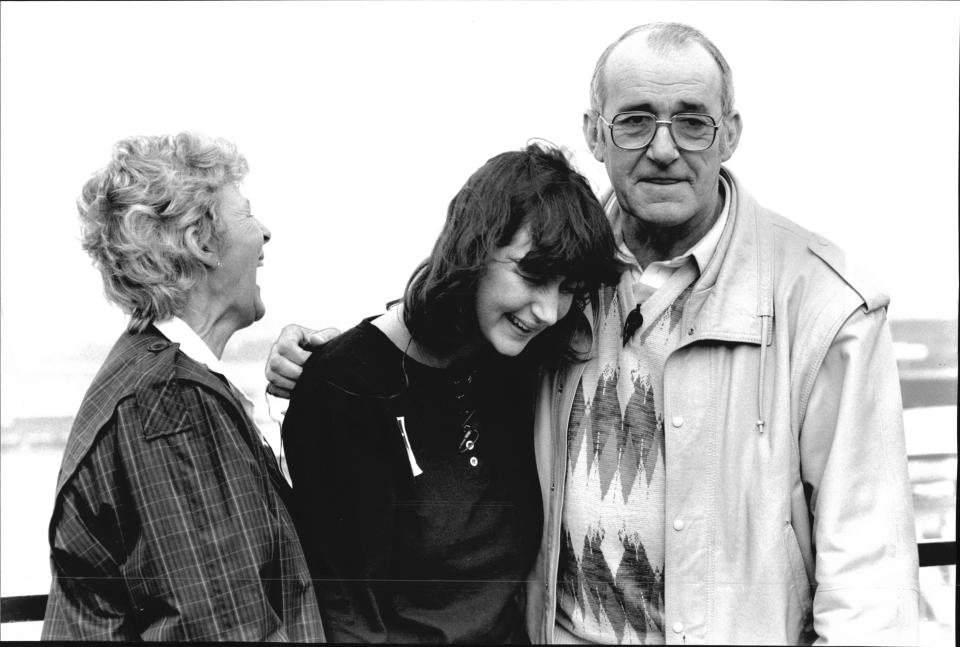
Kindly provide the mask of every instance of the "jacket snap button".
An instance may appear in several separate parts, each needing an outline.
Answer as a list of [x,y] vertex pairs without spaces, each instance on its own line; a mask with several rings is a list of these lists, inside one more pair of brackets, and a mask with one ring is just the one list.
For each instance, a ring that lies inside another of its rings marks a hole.
[[684,423],[684,420],[682,416],[677,415],[673,417],[672,421],[672,425],[677,428],[681,427]]
[[683,627],[682,623],[678,621],[673,624],[673,631],[676,633],[680,633],[683,631]]
[[673,526],[676,531],[682,531],[685,525],[683,520],[681,519],[677,519],[673,522]]
[[477,457],[473,456],[469,460],[470,465],[474,467],[478,466],[478,461]]

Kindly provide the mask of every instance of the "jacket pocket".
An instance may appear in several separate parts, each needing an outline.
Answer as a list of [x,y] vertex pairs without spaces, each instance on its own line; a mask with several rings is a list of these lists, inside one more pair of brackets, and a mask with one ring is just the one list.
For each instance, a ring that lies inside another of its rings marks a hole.
[[188,412],[183,400],[179,385],[173,379],[146,388],[140,389],[136,392],[136,399],[140,421],[144,437],[148,441],[164,436],[181,433],[190,430],[192,426]]
[[795,592],[800,617],[795,619],[800,635],[806,635],[812,628],[812,587],[808,579],[801,552],[793,526],[788,522],[782,527],[781,538],[788,562],[793,588]]

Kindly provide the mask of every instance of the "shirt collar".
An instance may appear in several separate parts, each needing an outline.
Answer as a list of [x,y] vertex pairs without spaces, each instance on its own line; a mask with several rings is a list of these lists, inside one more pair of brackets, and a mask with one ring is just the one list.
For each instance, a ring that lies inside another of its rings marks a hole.
[[[721,212],[715,223],[705,235],[687,251],[662,263],[672,267],[678,267],[687,261],[691,255],[698,264],[698,269],[702,272],[714,254],[728,219],[731,194],[729,185],[725,178],[721,175],[719,179],[723,201]],[[622,259],[629,264],[639,266],[623,239],[622,225],[624,216],[615,198],[611,206],[610,220]]]
[[214,355],[212,351],[197,333],[184,321],[178,317],[173,318],[160,322],[154,322],[154,326],[171,342],[178,343],[182,352],[195,361],[205,365],[210,370],[226,378],[226,373],[223,363]]

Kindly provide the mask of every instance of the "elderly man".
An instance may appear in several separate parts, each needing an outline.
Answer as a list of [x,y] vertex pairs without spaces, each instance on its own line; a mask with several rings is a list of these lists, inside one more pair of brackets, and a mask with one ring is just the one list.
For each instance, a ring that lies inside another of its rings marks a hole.
[[[613,190],[604,203],[628,265],[618,288],[601,295],[600,308],[584,312],[592,323],[593,353],[589,362],[566,365],[544,378],[537,407],[536,444],[546,520],[540,555],[528,589],[528,625],[532,642],[667,643],[916,643],[918,618],[917,559],[897,374],[886,316],[887,297],[853,278],[835,245],[758,205],[723,164],[735,153],[743,123],[734,107],[731,71],[719,50],[698,31],[685,25],[656,23],[633,28],[605,50],[597,65],[582,129],[594,157],[606,166]],[[310,331],[288,326],[267,364],[275,393],[290,389]]]

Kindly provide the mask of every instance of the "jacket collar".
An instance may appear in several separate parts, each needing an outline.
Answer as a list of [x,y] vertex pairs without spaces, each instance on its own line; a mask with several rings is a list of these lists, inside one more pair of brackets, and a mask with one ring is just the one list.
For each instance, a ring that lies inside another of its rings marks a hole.
[[697,280],[684,310],[683,321],[685,338],[683,344],[702,339],[715,339],[759,344],[763,336],[764,320],[773,317],[772,280],[772,238],[769,229],[760,225],[760,208],[754,199],[747,193],[729,170],[722,167],[721,172],[725,177],[731,190],[730,215],[714,255]]
[[[760,207],[728,169],[722,167],[721,171],[730,191],[728,218],[715,251],[695,284],[685,307],[682,321],[684,337],[680,345],[706,339],[760,344],[763,336],[768,344],[769,322],[773,315],[772,282],[772,237],[767,229],[760,226]],[[616,287],[603,289],[599,297],[599,308],[595,310],[589,306],[583,311],[586,318],[596,330],[597,320],[609,309]],[[603,201],[609,217],[619,211],[616,201],[608,194]]]

